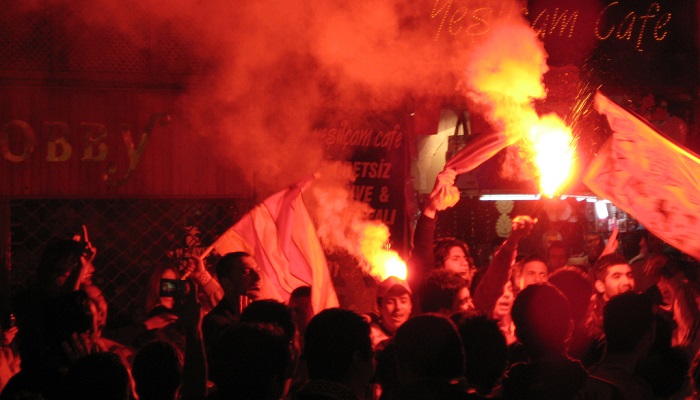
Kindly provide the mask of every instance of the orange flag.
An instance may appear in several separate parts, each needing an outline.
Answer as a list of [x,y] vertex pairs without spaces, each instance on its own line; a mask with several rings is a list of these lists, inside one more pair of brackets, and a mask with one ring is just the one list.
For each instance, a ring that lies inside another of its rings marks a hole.
[[312,178],[274,194],[255,207],[214,242],[211,247],[221,254],[237,251],[245,251],[253,256],[262,271],[263,286],[261,292],[261,299],[273,299],[287,303],[291,292],[299,286],[311,286],[311,301],[315,314],[326,308],[339,307],[338,299],[329,272],[324,252],[317,236],[316,230],[303,201],[301,193]]
[[668,139],[639,116],[616,104],[599,92],[595,98],[596,109],[606,116],[614,134],[604,145],[590,165],[584,178],[584,183],[600,197],[608,199],[640,222],[648,230],[672,246],[695,258],[700,260],[700,237],[697,233],[700,220],[700,158],[692,152]]

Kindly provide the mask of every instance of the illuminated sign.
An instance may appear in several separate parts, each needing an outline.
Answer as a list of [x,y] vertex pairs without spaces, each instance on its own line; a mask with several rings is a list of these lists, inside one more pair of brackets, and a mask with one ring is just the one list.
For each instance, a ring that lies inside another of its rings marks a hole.
[[[530,19],[531,24],[541,39],[552,37],[568,38],[572,40],[593,35],[598,41],[617,40],[628,42],[638,51],[644,51],[644,44],[662,41],[669,38],[669,24],[674,18],[670,0],[653,2],[622,0],[603,4],[594,2],[548,1],[532,1],[527,8],[519,10]],[[466,37],[471,40],[487,33],[491,25],[499,18],[513,12],[513,3],[504,1],[502,5],[483,7],[478,7],[462,4],[461,0],[435,0],[430,15],[436,23],[435,40],[439,40],[442,36]]]
[[552,66],[569,65],[588,65],[603,75],[603,80],[627,85],[642,82],[665,85],[692,85],[697,79],[697,60],[696,39],[697,11],[693,0],[533,0],[526,2],[491,2],[464,0],[431,0],[428,11],[435,41],[448,41],[465,44],[478,43],[479,38],[487,34],[499,20],[506,16],[525,17],[543,43],[549,56],[548,64]]

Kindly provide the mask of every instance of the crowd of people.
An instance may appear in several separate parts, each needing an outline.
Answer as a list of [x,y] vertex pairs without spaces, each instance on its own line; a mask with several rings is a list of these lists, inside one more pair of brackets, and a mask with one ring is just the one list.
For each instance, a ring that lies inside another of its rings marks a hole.
[[615,234],[606,242],[593,237],[584,261],[572,258],[567,244],[559,238],[547,239],[542,254],[521,254],[519,243],[531,234],[537,221],[528,215],[513,218],[511,234],[495,249],[488,265],[477,270],[468,245],[458,238],[435,238],[437,213],[457,202],[446,188],[454,184],[455,172],[447,169],[440,176],[416,227],[407,281],[392,276],[376,285],[376,311],[364,314],[341,308],[313,310],[310,299],[314,287],[302,286],[293,291],[287,303],[260,298],[263,277],[251,254],[236,252],[223,255],[209,271],[202,259],[191,258],[184,273],[169,267],[154,271],[141,321],[105,335],[109,304],[91,278],[96,250],[87,240],[59,239],[44,249],[33,283],[13,297],[10,307],[14,318],[0,320],[0,399],[138,399],[142,400],[203,399],[385,399],[699,399],[696,389],[700,384],[700,334],[700,287],[695,263],[650,234],[645,234],[639,255],[630,259],[619,253]]

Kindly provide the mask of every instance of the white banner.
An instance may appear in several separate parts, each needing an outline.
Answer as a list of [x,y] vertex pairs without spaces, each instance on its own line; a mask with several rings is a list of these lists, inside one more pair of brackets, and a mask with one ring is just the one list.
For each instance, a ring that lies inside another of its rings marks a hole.
[[639,221],[648,230],[672,246],[695,258],[700,260],[700,236],[698,232],[700,215],[700,158],[690,151],[668,139],[640,117],[613,102],[599,92],[595,98],[596,109],[607,118],[614,133],[590,165],[583,182],[598,196],[609,200]]

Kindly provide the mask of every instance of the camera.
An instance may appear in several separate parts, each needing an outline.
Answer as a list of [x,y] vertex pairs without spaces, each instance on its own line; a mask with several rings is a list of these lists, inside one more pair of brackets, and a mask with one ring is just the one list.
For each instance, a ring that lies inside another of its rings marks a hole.
[[161,297],[171,297],[180,299],[184,298],[188,290],[188,281],[184,280],[174,279],[160,279],[160,290],[159,292]]

